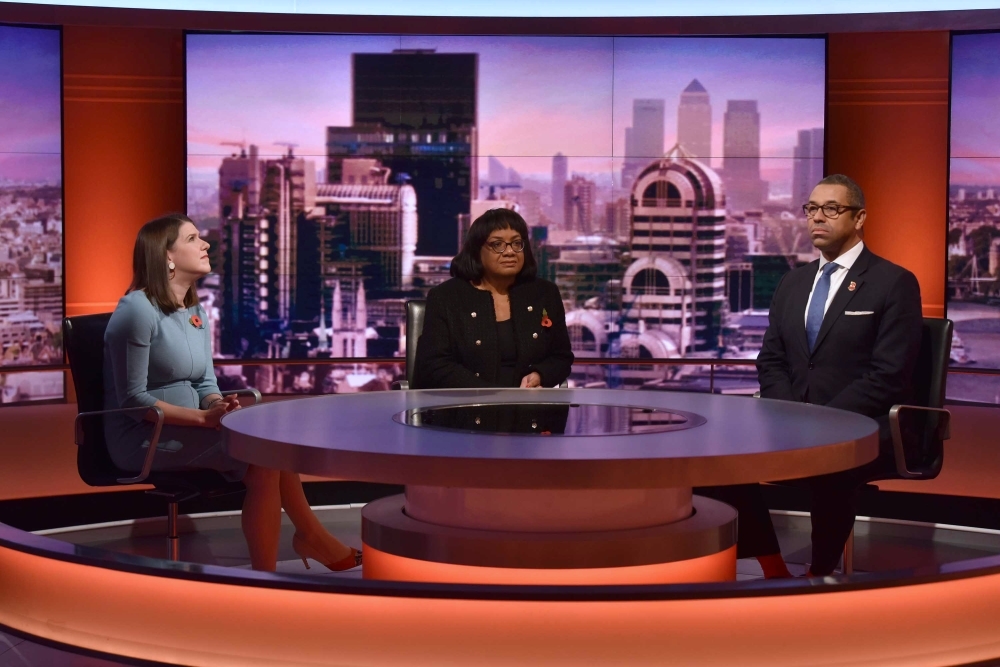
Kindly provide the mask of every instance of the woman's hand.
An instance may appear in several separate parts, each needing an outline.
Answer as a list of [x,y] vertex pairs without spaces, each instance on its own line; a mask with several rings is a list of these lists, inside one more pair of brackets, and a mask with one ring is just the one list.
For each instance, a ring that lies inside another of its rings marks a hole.
[[229,395],[222,398],[220,401],[227,404],[227,413],[236,410],[240,409],[242,407],[239,401],[239,397],[236,395]]
[[220,421],[223,416],[234,409],[231,404],[232,402],[226,399],[231,398],[235,399],[237,397],[233,396],[217,400],[209,405],[207,409],[203,410],[203,425],[207,428],[213,428],[217,430],[221,428]]
[[537,372],[531,372],[522,379],[520,386],[520,388],[537,388],[541,387],[541,375]]

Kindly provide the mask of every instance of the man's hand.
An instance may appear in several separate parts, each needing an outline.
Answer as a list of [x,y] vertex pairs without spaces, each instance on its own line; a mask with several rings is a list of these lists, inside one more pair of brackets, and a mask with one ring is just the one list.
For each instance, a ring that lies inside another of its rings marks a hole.
[[520,386],[520,388],[537,388],[541,387],[541,375],[537,372],[531,372],[522,379]]

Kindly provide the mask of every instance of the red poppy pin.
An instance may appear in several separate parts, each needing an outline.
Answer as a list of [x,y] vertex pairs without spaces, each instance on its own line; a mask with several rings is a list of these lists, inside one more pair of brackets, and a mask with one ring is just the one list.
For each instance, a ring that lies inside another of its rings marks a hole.
[[541,326],[547,328],[552,326],[552,321],[547,314],[547,310],[543,308],[542,315]]
[[852,292],[856,290],[857,286],[857,285],[855,281],[851,281],[848,287],[848,290]]
[[203,328],[203,322],[201,318],[197,315],[192,315],[189,319],[189,323],[194,327],[198,329]]

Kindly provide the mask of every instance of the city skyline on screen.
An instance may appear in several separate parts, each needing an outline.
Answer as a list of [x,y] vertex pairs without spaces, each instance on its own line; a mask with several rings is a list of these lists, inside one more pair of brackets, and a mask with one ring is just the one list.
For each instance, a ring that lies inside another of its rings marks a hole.
[[[790,187],[792,158],[799,130],[823,126],[825,111],[825,40],[820,39],[758,38],[646,38],[490,36],[268,35],[191,34],[187,45],[188,159],[195,179],[212,173],[219,157],[230,154],[233,142],[256,143],[263,155],[281,155],[286,149],[274,142],[294,143],[296,155],[325,157],[325,127],[351,124],[351,56],[355,53],[388,53],[395,49],[432,49],[440,53],[476,53],[478,57],[479,103],[478,153],[482,170],[491,155],[523,175],[543,176],[550,171],[549,159],[558,152],[571,158],[571,170],[610,180],[625,152],[625,128],[630,125],[633,99],[662,98],[667,109],[675,110],[686,86],[696,78],[707,88],[713,100],[711,167],[721,163],[725,100],[756,99],[761,116],[760,154],[763,169],[781,190]],[[669,149],[677,140],[676,121],[665,123],[664,144]]]
[[0,404],[58,399],[63,397],[63,373],[55,372],[3,374],[3,366],[43,366],[62,363],[61,321],[64,309],[63,290],[60,32],[54,29],[26,28],[0,25]]
[[[512,208],[526,218],[540,262],[540,274],[560,286],[576,353],[583,357],[757,356],[760,324],[779,276],[815,256],[799,207],[823,173],[826,47],[823,38],[645,38],[500,36],[252,35],[191,33],[187,35],[188,212],[214,245],[213,272],[202,284],[201,295],[218,330],[216,353],[223,357],[398,357],[405,347],[404,304],[444,281],[468,225],[490,207]],[[641,370],[601,380],[609,386],[700,381],[693,368]],[[328,391],[329,377],[273,370],[260,379],[270,391]],[[753,390],[750,376],[734,380],[733,391]],[[594,368],[581,368],[579,382],[593,383]]]
[[[1000,368],[1000,126],[1000,66],[995,55],[1000,51],[1000,33],[954,34],[952,45],[950,168],[947,274],[947,316],[955,322],[955,342],[952,349],[952,363],[958,366],[972,364],[987,368]],[[1000,381],[992,376],[952,374],[949,378],[948,394],[950,398],[1000,404]]]

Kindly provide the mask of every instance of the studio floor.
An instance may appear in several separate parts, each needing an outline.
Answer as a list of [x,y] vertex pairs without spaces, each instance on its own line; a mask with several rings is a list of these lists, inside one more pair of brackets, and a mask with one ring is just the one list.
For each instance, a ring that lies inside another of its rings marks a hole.
[[[1000,554],[1000,531],[874,519],[861,518],[856,522],[855,569],[857,573],[887,571],[934,565]],[[196,563],[249,568],[249,558],[241,532],[239,512],[221,512],[181,518],[180,560]],[[151,557],[165,557],[164,522],[158,518],[39,532],[55,538],[78,544]],[[125,663],[69,653],[15,636],[0,632],[0,667],[108,667]],[[771,512],[783,554],[793,574],[801,574],[809,567],[809,515],[797,512]],[[351,546],[360,547],[360,523],[361,505],[339,505],[316,508],[318,516],[332,533]],[[319,577],[361,578],[361,568],[334,574],[312,560],[308,571],[291,549],[291,539],[294,529],[285,517],[277,571]],[[738,581],[758,580],[762,575],[756,560],[738,560]]]

